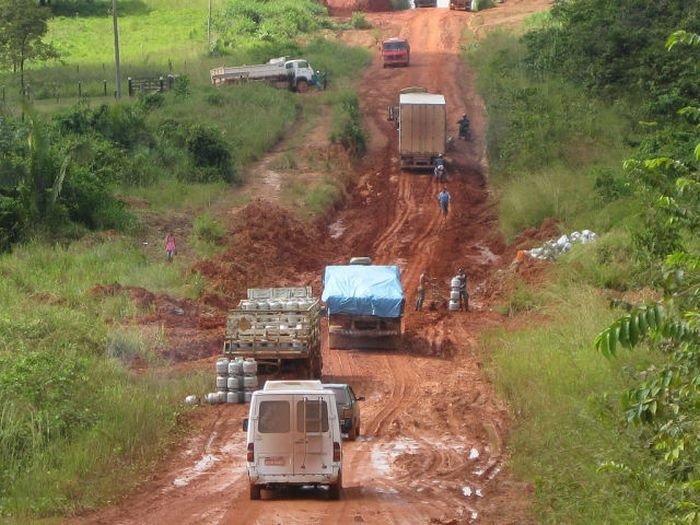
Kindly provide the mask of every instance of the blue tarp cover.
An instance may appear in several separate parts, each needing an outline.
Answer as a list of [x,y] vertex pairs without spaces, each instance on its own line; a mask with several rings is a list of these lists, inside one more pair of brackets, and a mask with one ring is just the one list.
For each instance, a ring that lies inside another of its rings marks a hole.
[[325,270],[322,300],[325,302],[329,315],[342,313],[360,315],[371,315],[381,317],[397,318],[401,316],[402,306],[404,300],[403,291],[400,280],[400,272],[398,266],[354,265],[344,265],[340,266],[327,266]]

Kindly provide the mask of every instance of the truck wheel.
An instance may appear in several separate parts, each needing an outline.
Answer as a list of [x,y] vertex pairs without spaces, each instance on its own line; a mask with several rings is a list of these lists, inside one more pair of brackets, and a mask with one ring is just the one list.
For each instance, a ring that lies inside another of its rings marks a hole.
[[339,473],[337,482],[330,485],[329,488],[329,499],[334,500],[338,500],[341,498],[342,484],[342,474],[340,471]]
[[260,500],[261,498],[261,486],[259,485],[254,484],[250,484],[250,500]]
[[305,80],[301,79],[297,81],[297,83],[296,88],[298,93],[306,93],[308,90],[308,82]]

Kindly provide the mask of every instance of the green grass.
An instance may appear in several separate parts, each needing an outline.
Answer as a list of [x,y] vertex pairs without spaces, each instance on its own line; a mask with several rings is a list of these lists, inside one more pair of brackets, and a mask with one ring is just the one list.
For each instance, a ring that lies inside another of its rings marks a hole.
[[[592,524],[659,523],[658,504],[651,488],[642,480],[636,480],[600,467],[609,462],[622,463],[642,472],[650,463],[647,451],[639,446],[637,430],[622,427],[621,393],[631,384],[632,371],[644,369],[655,358],[643,351],[623,352],[617,360],[609,361],[593,350],[593,336],[616,317],[596,290],[580,284],[566,284],[568,278],[537,293],[543,300],[531,328],[513,331],[496,330],[484,338],[485,350],[492,355],[488,368],[490,376],[512,407],[516,416],[514,431],[510,437],[511,463],[517,477],[534,483],[537,523],[584,525]],[[543,324],[540,315],[548,320]]]
[[[627,120],[616,111],[590,98],[577,87],[556,79],[541,79],[524,69],[521,62],[525,52],[522,44],[510,34],[495,32],[481,42],[472,44],[467,54],[469,61],[478,71],[478,88],[485,98],[489,113],[488,146],[491,180],[500,196],[501,225],[506,237],[511,239],[525,228],[539,226],[546,217],[556,217],[573,228],[611,227],[605,212],[608,202],[602,202],[594,187],[597,173],[604,170],[621,175],[623,162],[631,152],[624,139],[629,133]],[[617,201],[614,206],[623,210],[620,215],[629,216],[636,202]]]
[[196,288],[196,277],[185,278],[173,265],[148,263],[138,247],[128,239],[112,239],[95,236],[65,247],[32,243],[0,258],[0,437],[0,515],[21,523],[32,517],[54,515],[95,507],[118,492],[130,489],[141,471],[157,459],[181,421],[182,409],[180,402],[186,394],[203,391],[211,379],[207,373],[183,377],[161,371],[135,376],[123,366],[136,359],[159,367],[163,362],[154,352],[164,344],[163,334],[157,330],[136,330],[123,323],[139,311],[125,294],[105,295],[94,292],[96,285],[116,283],[186,294]]
[[[207,52],[207,32],[208,0],[182,1],[149,0],[145,2],[121,2],[117,3],[120,53],[121,62],[125,65],[149,64],[154,60],[170,59],[179,63],[198,59]],[[63,61],[71,65],[81,64],[106,65],[110,67],[114,61],[113,19],[109,11],[105,10],[103,16],[69,17],[58,17],[51,20],[46,40],[54,45],[61,52]],[[223,0],[211,0],[213,14],[224,4]]]
[[[90,428],[62,439],[55,439],[43,446],[38,442],[32,450],[31,459],[21,464],[21,470],[3,502],[3,510],[20,524],[30,517],[53,516],[95,508],[118,494],[133,488],[134,476],[158,459],[174,430],[178,428],[185,410],[180,401],[190,392],[202,392],[212,378],[198,373],[189,377],[166,377],[151,375],[137,378],[127,373],[117,362],[95,358],[94,362],[88,364],[91,370],[101,372],[88,377],[89,387],[85,392],[97,420]],[[27,425],[15,413],[9,424]],[[32,426],[39,432],[36,419]],[[21,417],[26,417],[26,406]]]
[[[598,332],[609,325],[621,313],[609,310],[606,290],[645,292],[645,275],[636,265],[630,232],[639,222],[643,207],[625,182],[621,163],[631,155],[635,131],[619,108],[610,108],[563,81],[544,77],[522,65],[526,49],[513,35],[495,32],[481,42],[472,41],[467,57],[478,73],[478,86],[485,99],[489,115],[488,144],[490,179],[499,197],[501,226],[509,240],[528,227],[538,227],[546,217],[557,217],[564,232],[589,228],[601,236],[595,243],[577,246],[553,263],[548,285],[529,286],[525,281],[518,284],[513,294],[496,310],[520,319],[521,330],[493,330],[483,338],[490,377],[514,410],[515,424],[509,439],[511,465],[516,476],[533,484],[535,491],[535,518],[538,523],[582,525],[592,524],[671,523],[668,506],[653,479],[655,464],[640,428],[626,426],[621,400],[624,392],[637,384],[639,371],[660,363],[662,356],[644,350],[622,351],[617,359],[607,360],[593,349],[593,341]],[[530,25],[547,22],[547,16],[538,16]]]

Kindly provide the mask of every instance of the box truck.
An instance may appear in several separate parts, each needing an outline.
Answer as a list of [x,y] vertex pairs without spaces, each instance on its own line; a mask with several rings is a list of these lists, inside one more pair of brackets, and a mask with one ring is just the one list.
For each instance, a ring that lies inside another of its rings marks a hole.
[[401,168],[428,169],[434,169],[434,160],[445,153],[447,141],[447,114],[445,98],[443,94],[430,94],[424,88],[416,87],[404,88],[399,95],[399,105],[389,107],[389,120],[395,121],[399,134],[399,159]]

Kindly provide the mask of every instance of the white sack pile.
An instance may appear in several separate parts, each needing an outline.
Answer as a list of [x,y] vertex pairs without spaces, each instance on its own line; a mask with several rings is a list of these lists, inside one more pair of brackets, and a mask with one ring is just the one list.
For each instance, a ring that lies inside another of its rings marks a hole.
[[568,235],[565,234],[556,240],[551,240],[539,247],[525,251],[529,256],[541,260],[552,260],[569,251],[574,244],[585,244],[596,240],[598,236],[596,233],[589,230],[584,230],[581,232],[575,231]]

